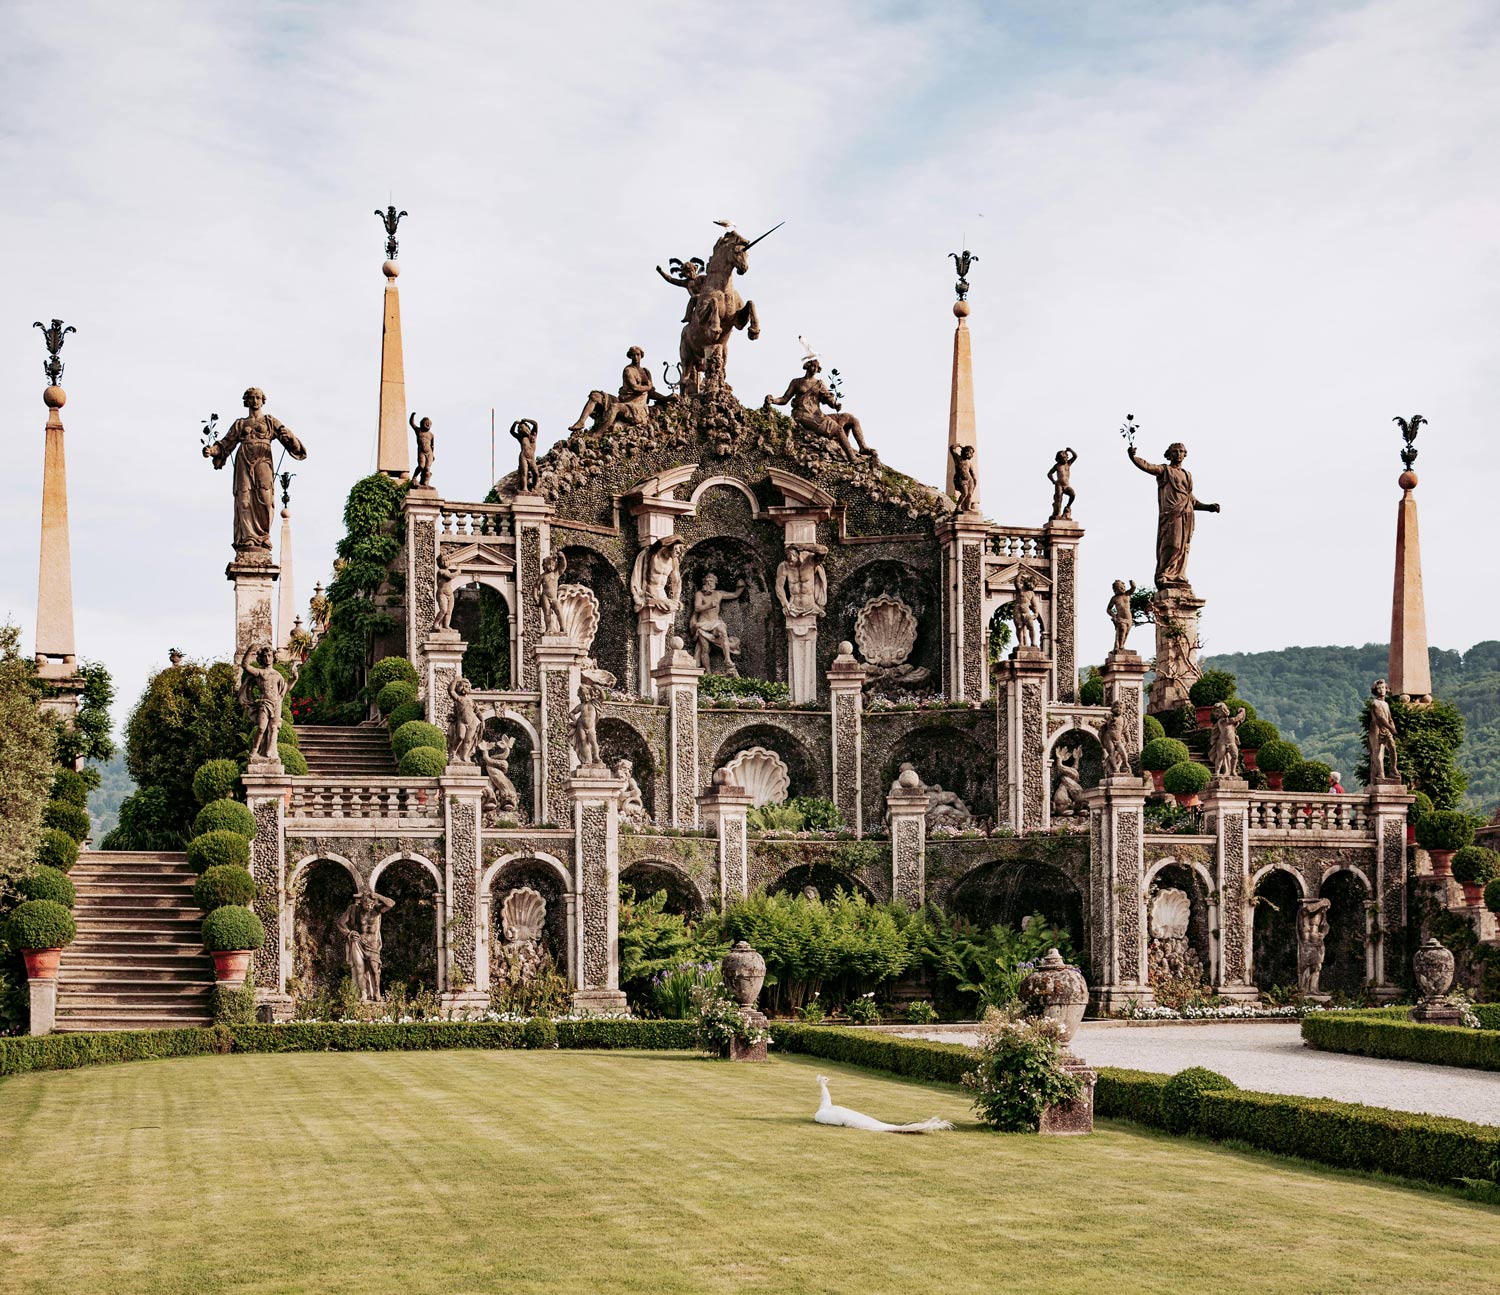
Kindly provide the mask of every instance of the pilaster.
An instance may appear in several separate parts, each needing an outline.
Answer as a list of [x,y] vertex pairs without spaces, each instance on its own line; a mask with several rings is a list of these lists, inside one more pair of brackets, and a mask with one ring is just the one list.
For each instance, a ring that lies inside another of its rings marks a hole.
[[406,556],[407,656],[417,670],[419,679],[426,680],[425,644],[435,622],[437,614],[437,559],[440,541],[440,501],[436,491],[430,488],[414,488],[408,490],[403,503],[406,535]]
[[863,836],[862,800],[861,796],[863,743],[862,739],[864,666],[855,659],[851,642],[845,641],[839,644],[839,652],[826,676],[830,693],[833,799],[848,826],[859,836]]
[[659,702],[668,708],[667,766],[664,779],[658,783],[658,797],[666,786],[669,810],[667,825],[676,828],[689,828],[697,825],[698,755],[697,709],[697,684],[703,673],[685,647],[681,636],[673,636],[668,650],[653,669],[652,676]]
[[1058,701],[1072,704],[1078,700],[1078,673],[1076,639],[1077,594],[1079,545],[1085,531],[1069,518],[1051,519],[1044,527],[1050,560],[1051,596],[1051,623],[1047,626],[1054,670],[1053,695]]
[[982,702],[989,697],[988,631],[984,621],[983,556],[988,529],[976,512],[945,517],[938,525],[936,534],[944,554],[946,616],[943,674],[944,689],[951,699]]
[[1415,798],[1401,782],[1382,782],[1371,785],[1367,792],[1367,820],[1376,840],[1375,861],[1375,904],[1368,930],[1367,947],[1369,954],[1367,969],[1377,997],[1391,999],[1398,997],[1403,957],[1399,936],[1407,921],[1406,905],[1408,864],[1406,834],[1407,814]]
[[754,801],[744,788],[730,782],[728,770],[716,770],[711,786],[697,800],[703,826],[717,832],[720,907],[734,900],[746,897],[749,892],[747,815]]
[[572,738],[572,712],[578,701],[581,668],[585,658],[585,652],[567,635],[541,635],[535,639],[534,657],[540,698],[540,731],[542,750],[540,789],[540,814],[542,823],[563,824],[569,820],[568,782],[576,758]]
[[273,588],[280,571],[266,550],[265,561],[257,562],[238,558],[226,567],[225,575],[234,585],[235,607],[235,642],[234,659],[237,664],[249,648],[256,647],[275,647]]
[[512,513],[516,558],[515,572],[516,588],[515,606],[510,610],[516,625],[515,640],[521,658],[521,689],[531,691],[538,687],[538,663],[534,652],[545,627],[534,598],[540,579],[542,558],[550,551],[550,521],[555,512],[543,495],[520,493],[512,499]]
[[1109,1015],[1126,1010],[1132,1003],[1143,1008],[1154,1005],[1154,996],[1147,979],[1147,920],[1144,890],[1144,815],[1146,793],[1140,779],[1128,775],[1102,779],[1099,786],[1084,792],[1090,815],[1090,846],[1089,905],[1090,959],[1097,981],[1092,991],[1096,1011]]
[[1251,798],[1249,783],[1239,778],[1219,778],[1210,783],[1203,797],[1206,830],[1215,837],[1215,872],[1219,897],[1219,964],[1215,972],[1215,989],[1221,996],[1238,1001],[1257,1001],[1259,994],[1250,976],[1252,930],[1248,809]]
[[466,645],[455,629],[425,635],[421,654],[424,665],[423,678],[428,721],[448,733],[454,704],[448,690],[453,681],[461,674]]
[[575,841],[575,888],[579,898],[576,912],[579,979],[573,997],[575,1011],[611,1013],[626,1011],[626,997],[619,989],[618,940],[618,901],[619,879],[618,838],[619,782],[605,766],[583,766],[568,781]]
[[1144,678],[1147,668],[1145,662],[1135,653],[1128,650],[1110,652],[1105,659],[1102,672],[1106,705],[1112,708],[1117,699],[1123,701],[1125,715],[1130,718],[1125,731],[1126,745],[1133,761],[1138,758],[1143,742],[1143,722],[1145,695]]
[[283,1017],[289,1014],[292,1003],[286,989],[293,970],[294,917],[291,897],[288,893],[285,848],[285,811],[291,788],[289,778],[283,773],[260,773],[248,771],[242,776],[247,804],[255,821],[255,834],[251,842],[250,871],[258,889],[253,908],[266,930],[266,942],[251,958],[257,1004],[269,1004],[273,1015]]
[[898,780],[897,786],[886,797],[887,816],[892,852],[892,897],[914,911],[925,903],[925,865],[927,796],[915,771],[907,770]]
[[479,893],[482,864],[481,834],[483,797],[487,780],[479,774],[446,774],[439,783],[444,802],[446,921],[444,925],[445,955],[440,958],[447,980],[441,1000],[446,1010],[459,1012],[481,1010],[488,1006],[487,995],[478,990]]
[[28,1033],[34,1037],[53,1033],[56,1027],[56,1017],[58,990],[58,980],[55,974],[47,978],[28,977],[29,1017]]
[[1047,686],[1052,664],[1039,648],[1016,648],[999,669],[1004,688],[999,718],[1003,726],[999,736],[1004,745],[1002,764],[1007,781],[997,788],[997,805],[1006,825],[1019,832],[1043,831],[1050,821],[1050,784],[1046,756],[1047,737],[1045,723]]
[[1186,585],[1158,589],[1152,599],[1155,628],[1155,676],[1148,709],[1153,715],[1175,710],[1189,702],[1188,691],[1201,672],[1198,664],[1199,618],[1206,601],[1195,596]]

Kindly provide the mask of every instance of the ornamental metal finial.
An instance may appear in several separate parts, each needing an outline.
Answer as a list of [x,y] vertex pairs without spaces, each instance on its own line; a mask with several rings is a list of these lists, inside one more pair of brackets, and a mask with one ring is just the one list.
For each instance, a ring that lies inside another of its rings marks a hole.
[[380,209],[375,209],[374,213],[383,223],[387,236],[385,247],[387,260],[396,260],[398,253],[397,230],[400,220],[408,215],[404,210],[398,213],[394,205],[390,205],[383,213]]
[[1397,416],[1393,419],[1399,426],[1405,443],[1400,453],[1405,469],[1410,470],[1419,454],[1414,443],[1420,427],[1428,421],[1422,414],[1415,414],[1408,419]]
[[296,474],[289,471],[283,471],[280,475],[280,481],[282,490],[281,497],[281,501],[284,508],[289,507],[289,501],[290,483]]
[[65,366],[59,356],[67,335],[77,331],[73,326],[64,326],[62,319],[53,318],[50,328],[37,321],[33,326],[43,330],[45,344],[48,351],[48,358],[44,363],[44,372],[51,386],[59,386]]
[[954,260],[959,278],[955,285],[955,289],[958,301],[965,301],[969,290],[968,275],[972,264],[977,263],[979,257],[966,249],[960,253],[948,253],[949,257]]

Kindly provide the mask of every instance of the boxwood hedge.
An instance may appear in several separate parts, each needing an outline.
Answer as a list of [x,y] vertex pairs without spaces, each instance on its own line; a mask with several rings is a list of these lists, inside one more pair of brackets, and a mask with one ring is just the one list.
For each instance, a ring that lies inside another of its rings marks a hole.
[[1491,1028],[1472,1029],[1460,1026],[1446,1026],[1389,1018],[1375,1018],[1358,1014],[1312,1014],[1302,1019],[1302,1040],[1314,1048],[1371,1057],[1500,1071],[1500,1027],[1500,1012],[1491,1004],[1480,1019]]

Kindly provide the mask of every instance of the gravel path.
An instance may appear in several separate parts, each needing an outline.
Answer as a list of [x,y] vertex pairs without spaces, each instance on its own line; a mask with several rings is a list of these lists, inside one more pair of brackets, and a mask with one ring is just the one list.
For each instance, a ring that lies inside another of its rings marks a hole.
[[[1127,1027],[1084,1023],[1074,1043],[1074,1050],[1093,1065],[1171,1073],[1196,1064],[1223,1073],[1245,1089],[1335,1099],[1415,1112],[1451,1116],[1485,1124],[1500,1124],[1500,1073],[1368,1058],[1320,1051],[1304,1046],[1296,1023]],[[946,1042],[973,1044],[976,1035],[946,1032],[923,1035],[913,1030],[907,1037],[929,1037]]]

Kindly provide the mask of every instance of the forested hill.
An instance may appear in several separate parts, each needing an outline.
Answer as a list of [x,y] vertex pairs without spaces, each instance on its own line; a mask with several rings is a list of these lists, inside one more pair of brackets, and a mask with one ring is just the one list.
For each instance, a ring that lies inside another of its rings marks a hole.
[[[1351,781],[1364,744],[1358,721],[1372,681],[1387,674],[1388,645],[1368,644],[1363,647],[1294,647],[1271,652],[1219,655],[1206,659],[1204,665],[1233,672],[1239,681],[1239,694],[1282,731],[1283,736],[1299,745],[1305,757],[1328,761]],[[1469,777],[1468,797],[1471,808],[1492,812],[1500,798],[1500,641],[1485,641],[1462,653],[1430,648],[1434,694],[1454,703],[1466,718],[1467,730],[1458,761]]]

